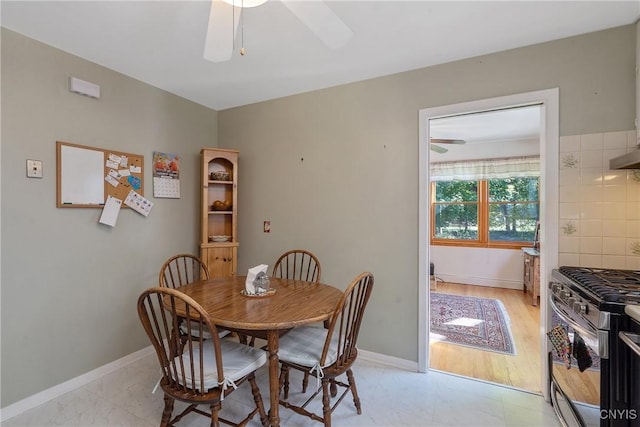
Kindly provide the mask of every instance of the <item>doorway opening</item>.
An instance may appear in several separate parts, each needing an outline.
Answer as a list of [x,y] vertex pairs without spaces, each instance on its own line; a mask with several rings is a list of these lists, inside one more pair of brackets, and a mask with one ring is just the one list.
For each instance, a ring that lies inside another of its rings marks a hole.
[[[514,276],[513,271],[521,272],[520,247],[515,248],[528,232],[534,233],[535,223],[524,226],[527,220],[522,218],[508,220],[502,215],[504,230],[498,230],[499,209],[504,207],[492,206],[480,218],[465,217],[465,226],[454,220],[444,224],[442,215],[437,215],[432,202],[437,192],[432,184],[432,164],[448,155],[452,162],[483,158],[539,157],[539,180],[536,184],[539,195],[539,218],[542,225],[540,236],[540,304],[536,307],[512,306],[510,310],[517,310],[508,319],[519,333],[533,335],[537,338],[532,346],[516,349],[526,358],[534,358],[536,370],[537,379],[531,383],[514,383],[509,378],[501,380],[499,369],[504,369],[504,358],[513,356],[498,355],[498,359],[475,369],[488,371],[484,379],[524,389],[538,388],[546,398],[548,393],[542,385],[547,383],[545,330],[547,322],[546,307],[546,285],[551,268],[557,264],[558,101],[558,89],[541,91],[420,110],[420,259],[419,370],[425,372],[429,369],[448,370],[452,367],[441,361],[451,362],[453,353],[460,365],[468,367],[477,354],[466,353],[464,348],[447,354],[429,349],[429,342],[438,340],[437,334],[430,332],[431,314],[429,268],[430,262],[435,261],[435,276],[445,281],[437,281],[437,292],[515,301],[523,300],[521,278]],[[503,115],[535,110],[538,114],[536,123],[539,133],[533,145],[529,140],[527,150],[504,141],[494,141],[497,147],[482,146],[477,139],[482,139],[478,122],[487,130],[495,117],[498,121],[494,125],[516,123]],[[431,236],[437,233],[442,245],[431,245]],[[498,239],[513,239],[513,244],[505,243],[501,249]],[[475,241],[469,245],[457,245],[466,239]],[[478,377],[464,371],[455,373],[465,376]],[[505,271],[496,270],[510,270],[500,284],[500,275],[505,276]],[[522,185],[525,179],[507,185]],[[452,174],[459,176],[465,173],[455,170]],[[522,367],[514,367],[512,372],[522,371]],[[431,355],[436,366],[430,364]],[[529,210],[538,209],[530,205]],[[451,282],[462,282],[454,286]],[[487,157],[490,152],[498,153]]]

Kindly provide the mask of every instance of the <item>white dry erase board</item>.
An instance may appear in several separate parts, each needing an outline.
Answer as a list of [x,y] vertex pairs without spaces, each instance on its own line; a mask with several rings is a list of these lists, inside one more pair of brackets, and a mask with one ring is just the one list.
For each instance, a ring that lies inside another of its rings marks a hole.
[[58,141],[56,142],[57,158],[57,207],[66,208],[102,208],[108,195],[124,201],[131,190],[143,196],[144,157],[139,155]]

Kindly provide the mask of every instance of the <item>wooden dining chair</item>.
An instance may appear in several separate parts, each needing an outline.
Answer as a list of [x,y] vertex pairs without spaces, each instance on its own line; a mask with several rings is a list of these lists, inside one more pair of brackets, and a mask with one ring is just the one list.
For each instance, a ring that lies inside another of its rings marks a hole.
[[[319,283],[321,274],[321,267],[317,257],[312,253],[308,251],[300,249],[294,249],[283,253],[277,260],[273,267],[271,277],[305,281]],[[255,338],[267,339],[265,331],[239,331],[240,340],[252,346],[255,344]],[[305,382],[302,389],[306,389]],[[248,339],[249,335],[252,338]]]
[[174,289],[185,284],[197,281],[203,279],[209,279],[209,272],[207,266],[199,257],[189,254],[178,254],[168,259],[163,265],[160,270],[159,279],[160,286],[170,287]]
[[[365,309],[371,294],[374,280],[372,273],[364,272],[355,278],[343,294],[330,320],[328,329],[312,326],[302,326],[292,330],[280,339],[278,355],[281,363],[280,390],[284,389],[283,397],[280,401],[281,405],[314,420],[323,422],[326,427],[331,426],[331,414],[350,390],[358,414],[362,413],[354,376],[351,368],[357,357],[358,353],[356,345]],[[296,405],[289,402],[288,373],[290,369],[308,372],[316,378],[320,386],[316,390],[302,405]],[[322,415],[308,411],[305,407],[320,393],[322,393],[323,409]],[[337,385],[345,389],[331,407],[331,401],[337,394]],[[346,382],[339,380],[339,376],[346,373]],[[335,386],[336,390],[330,390]]]
[[[168,259],[163,265],[160,270],[159,277],[159,283],[160,287],[166,287],[175,289],[186,284],[205,279],[209,279],[209,272],[207,266],[199,257],[189,254],[178,254]],[[223,337],[231,333],[226,330],[219,330],[219,336]],[[205,339],[212,337],[206,328],[203,332]],[[186,326],[182,324],[182,332],[185,333],[187,332]],[[194,330],[191,334],[198,334],[198,331]]]
[[[160,386],[164,393],[164,407],[160,426],[172,426],[191,411],[211,418],[211,426],[219,426],[221,422],[235,426],[245,425],[258,412],[263,426],[268,422],[260,391],[255,379],[255,371],[267,362],[266,352],[229,340],[220,340],[216,333],[216,328],[203,308],[189,296],[174,289],[163,287],[154,287],[143,292],[138,299],[137,308],[140,320],[156,352],[162,372]],[[219,417],[223,400],[245,381],[250,384],[255,406],[245,418],[237,423]],[[201,335],[183,334],[179,332],[183,321],[189,329],[209,330],[213,332],[211,339],[204,339]],[[175,400],[186,402],[190,406],[172,419]],[[204,404],[209,405],[210,411],[206,412],[197,407]]]
[[321,267],[317,257],[312,253],[306,250],[299,249],[295,249],[286,252],[280,256],[274,265],[272,272],[272,277],[305,281],[310,282],[319,282],[321,274]]
[[[272,272],[272,277],[306,281],[319,283],[321,275],[321,266],[317,257],[309,251],[301,249],[293,249],[282,254],[275,263]],[[309,376],[307,372],[303,377],[302,391],[306,392]],[[250,345],[254,344],[255,336],[250,340]]]

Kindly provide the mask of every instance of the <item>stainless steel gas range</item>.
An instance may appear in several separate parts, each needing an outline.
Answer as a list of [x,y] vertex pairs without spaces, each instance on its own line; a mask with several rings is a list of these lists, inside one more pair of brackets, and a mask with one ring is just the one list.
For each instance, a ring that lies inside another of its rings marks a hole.
[[552,271],[552,280],[549,284],[549,300],[552,311],[552,328],[548,334],[552,350],[549,354],[549,364],[551,395],[554,408],[562,424],[569,427],[585,426],[592,427],[625,427],[640,426],[640,386],[636,375],[632,375],[633,369],[637,369],[632,352],[619,338],[619,333],[629,328],[629,316],[625,314],[625,306],[630,305],[640,305],[640,271],[601,269],[564,266]]

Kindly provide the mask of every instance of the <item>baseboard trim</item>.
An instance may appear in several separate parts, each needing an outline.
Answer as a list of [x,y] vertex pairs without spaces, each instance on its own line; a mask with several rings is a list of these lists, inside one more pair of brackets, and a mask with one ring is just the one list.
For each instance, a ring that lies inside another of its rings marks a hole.
[[85,385],[144,357],[155,352],[152,346],[149,346],[140,350],[74,378],[62,383],[37,393],[0,409],[0,422],[3,422],[38,406]]
[[478,277],[458,276],[456,275],[440,274],[439,273],[435,276],[445,282],[463,284],[481,286],[510,289],[523,290],[523,281],[519,281],[507,280]]
[[362,360],[385,365],[414,372],[418,372],[418,366],[417,362],[412,361],[369,351],[358,349],[358,358]]

